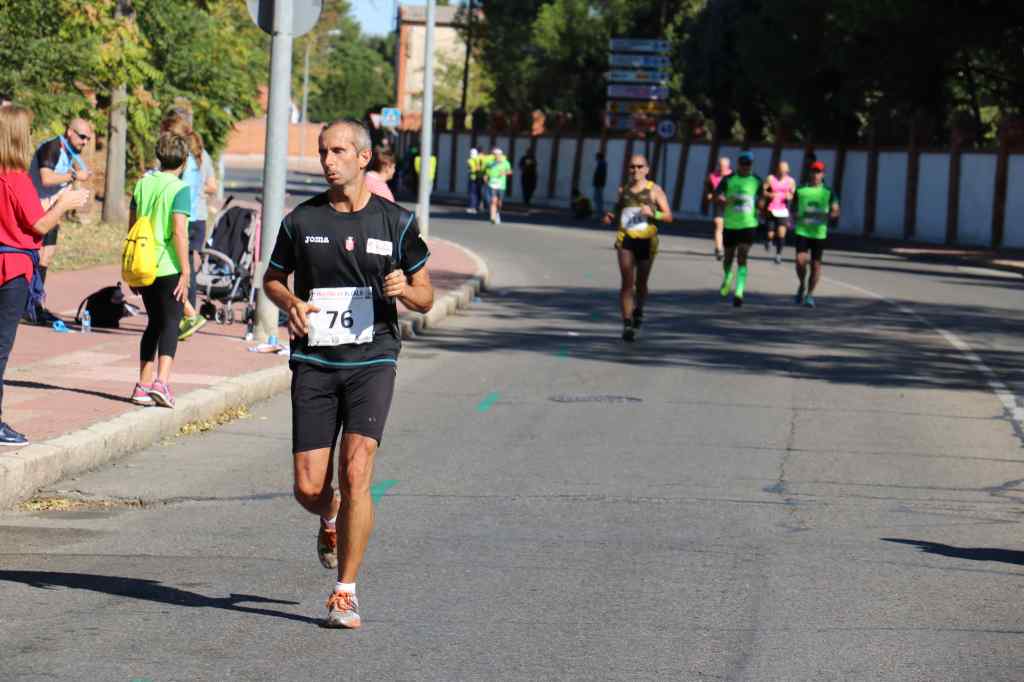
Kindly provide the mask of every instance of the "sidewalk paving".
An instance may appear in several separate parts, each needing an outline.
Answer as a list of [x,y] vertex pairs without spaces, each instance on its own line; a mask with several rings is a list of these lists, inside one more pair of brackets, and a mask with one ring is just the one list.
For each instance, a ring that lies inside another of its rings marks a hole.
[[[98,289],[120,281],[119,266],[108,266],[80,271],[51,273],[47,279],[48,307],[66,321],[74,333],[59,333],[47,328],[21,325],[6,372],[2,418],[27,436],[35,444],[107,421],[130,411],[164,409],[136,407],[126,400],[137,378],[139,342],[147,317],[124,317],[120,330],[95,329],[89,334],[81,334],[72,322],[81,299]],[[179,344],[171,384],[179,401],[188,394],[239,376],[285,365],[288,357],[247,351],[254,342],[244,342],[245,324],[223,325],[210,322],[191,339]],[[461,288],[479,272],[479,262],[457,244],[437,239],[429,241],[432,256],[427,266],[437,291],[436,299],[443,309],[445,295]],[[402,318],[408,323],[415,316],[401,309]],[[141,306],[141,300],[127,292],[131,302]],[[287,341],[287,332],[282,328],[279,337]],[[4,455],[16,455],[20,450],[8,450]]]

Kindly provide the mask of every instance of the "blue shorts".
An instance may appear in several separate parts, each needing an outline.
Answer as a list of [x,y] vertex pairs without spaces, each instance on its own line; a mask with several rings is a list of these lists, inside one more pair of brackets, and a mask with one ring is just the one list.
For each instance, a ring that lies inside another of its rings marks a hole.
[[488,187],[489,197],[496,198],[501,202],[504,198],[506,193],[506,189],[497,189]]

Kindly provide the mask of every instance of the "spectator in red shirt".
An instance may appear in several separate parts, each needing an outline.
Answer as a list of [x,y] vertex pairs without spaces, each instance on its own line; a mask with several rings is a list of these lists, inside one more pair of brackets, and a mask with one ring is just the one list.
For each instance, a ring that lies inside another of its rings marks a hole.
[[[2,401],[3,374],[15,339],[18,323],[25,311],[30,285],[41,286],[41,280],[38,276],[39,254],[44,235],[57,226],[64,213],[84,206],[89,198],[88,190],[68,190],[62,193],[48,211],[44,211],[41,201],[28,172],[33,152],[31,137],[32,111],[13,104],[0,108],[0,405]],[[6,422],[0,421],[0,445],[22,445],[28,442],[26,437],[9,426]]]

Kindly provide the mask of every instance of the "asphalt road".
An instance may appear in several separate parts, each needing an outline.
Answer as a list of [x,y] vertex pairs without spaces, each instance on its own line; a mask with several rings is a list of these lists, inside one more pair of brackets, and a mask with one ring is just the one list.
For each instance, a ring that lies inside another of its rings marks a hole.
[[1022,432],[998,396],[1023,392],[1021,277],[859,252],[830,252],[816,311],[793,306],[792,251],[779,267],[754,250],[746,307],[737,310],[717,299],[720,272],[705,237],[664,236],[641,340],[630,347],[621,343],[612,234],[592,227],[530,223],[511,214],[500,228],[453,213],[433,218],[434,233],[478,250],[493,266],[493,289],[474,307],[405,347],[399,373],[399,387],[377,469],[378,523],[359,585],[364,627],[355,633],[317,628],[332,580],[313,555],[316,521],[290,500],[289,403],[283,398],[259,405],[251,417],[199,436],[180,438],[54,488],[98,500],[144,499],[146,506],[69,512],[0,513],[0,680],[316,680],[320,679],[535,680],[1022,680],[1024,456]]

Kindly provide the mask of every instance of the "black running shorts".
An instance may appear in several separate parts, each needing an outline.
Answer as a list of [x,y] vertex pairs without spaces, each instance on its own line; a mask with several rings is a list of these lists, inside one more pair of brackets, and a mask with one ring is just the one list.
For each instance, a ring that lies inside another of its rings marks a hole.
[[631,237],[621,230],[619,230],[616,237],[615,248],[621,250],[626,250],[632,252],[637,261],[646,261],[652,259],[657,255],[659,240],[657,235],[644,239],[640,239]]
[[341,432],[359,434],[373,438],[380,444],[392,401],[396,376],[396,365],[391,363],[349,368],[329,369],[302,362],[293,362],[291,387],[293,453],[333,447]]
[[735,248],[741,245],[752,245],[758,229],[757,227],[744,229],[725,229],[723,232],[723,241],[725,248]]
[[822,260],[826,239],[811,239],[803,236],[797,235],[795,241],[796,253],[801,253],[810,252],[812,261],[819,262]]

